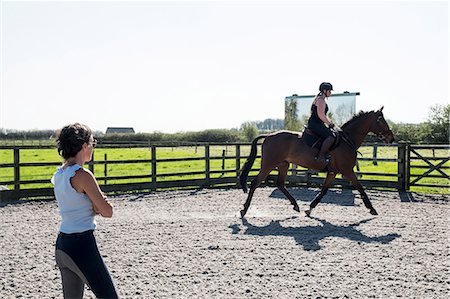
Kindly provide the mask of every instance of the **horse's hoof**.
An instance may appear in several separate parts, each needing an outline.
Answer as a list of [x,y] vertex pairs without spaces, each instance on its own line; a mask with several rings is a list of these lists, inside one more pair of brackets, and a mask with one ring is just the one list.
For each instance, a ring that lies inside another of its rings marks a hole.
[[377,211],[375,209],[371,209],[370,212],[370,214],[374,215],[378,215]]
[[294,206],[293,208],[296,212],[300,212],[300,210],[298,206]]
[[311,212],[311,208],[310,210],[306,210],[305,212],[306,216],[310,217]]
[[241,218],[245,218],[244,217],[246,213],[246,211],[242,210],[240,212]]

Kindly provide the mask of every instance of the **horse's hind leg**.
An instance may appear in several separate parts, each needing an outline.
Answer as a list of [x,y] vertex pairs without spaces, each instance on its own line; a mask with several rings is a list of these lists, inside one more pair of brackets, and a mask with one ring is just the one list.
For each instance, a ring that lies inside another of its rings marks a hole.
[[312,202],[311,202],[309,210],[306,210],[305,212],[307,216],[310,216],[312,209],[316,207],[317,205],[325,195],[334,180],[336,176],[336,173],[332,172],[328,172],[323,185],[320,192],[316,196]]
[[249,191],[248,196],[245,203],[244,204],[244,209],[240,211],[241,217],[242,218],[244,217],[248,210],[249,206],[250,206],[253,195],[256,189],[261,183],[268,175],[270,173],[273,168],[266,167],[262,166],[262,167],[255,179],[252,180]]
[[284,161],[278,165],[278,173],[277,186],[282,192],[289,200],[293,206],[293,209],[298,212],[299,212],[299,207],[295,199],[288,191],[285,186],[285,182],[287,175],[289,164],[287,161]]
[[378,215],[377,211],[376,211],[372,205],[370,200],[365,191],[363,187],[357,179],[357,178],[354,172],[351,173],[347,175],[344,175],[344,177],[348,179],[352,184],[359,192],[363,200],[363,202],[366,208],[368,208],[370,210],[370,214],[374,215]]

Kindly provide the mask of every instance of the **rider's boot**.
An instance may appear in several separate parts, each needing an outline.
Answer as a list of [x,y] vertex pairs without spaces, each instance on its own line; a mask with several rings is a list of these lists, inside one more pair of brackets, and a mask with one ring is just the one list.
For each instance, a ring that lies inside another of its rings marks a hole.
[[322,163],[327,164],[328,162],[325,157],[326,153],[327,153],[334,142],[334,137],[330,136],[329,135],[323,142],[319,153],[316,159],[318,161]]

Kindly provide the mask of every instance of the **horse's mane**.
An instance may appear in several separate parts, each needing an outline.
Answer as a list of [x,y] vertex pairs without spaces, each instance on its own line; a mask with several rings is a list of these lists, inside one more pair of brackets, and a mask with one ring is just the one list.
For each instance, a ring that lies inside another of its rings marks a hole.
[[353,123],[357,121],[362,117],[374,112],[375,111],[364,112],[366,111],[359,111],[359,112],[353,115],[352,118],[345,123],[341,126],[341,129],[344,129],[348,127]]

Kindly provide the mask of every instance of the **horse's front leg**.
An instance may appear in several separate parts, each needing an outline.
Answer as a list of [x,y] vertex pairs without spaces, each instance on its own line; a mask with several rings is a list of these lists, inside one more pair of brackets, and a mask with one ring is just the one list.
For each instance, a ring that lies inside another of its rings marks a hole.
[[360,193],[363,200],[363,202],[366,208],[368,208],[370,210],[370,214],[374,215],[378,215],[377,211],[376,211],[372,205],[370,200],[363,187],[357,179],[357,178],[354,172],[353,172],[348,175],[343,176],[346,177],[358,191]]
[[320,192],[319,192],[311,203],[310,205],[310,209],[305,211],[306,215],[309,216],[310,216],[312,209],[316,207],[317,205],[321,200],[327,192],[330,187],[336,176],[336,173],[332,172],[328,172],[323,185]]

